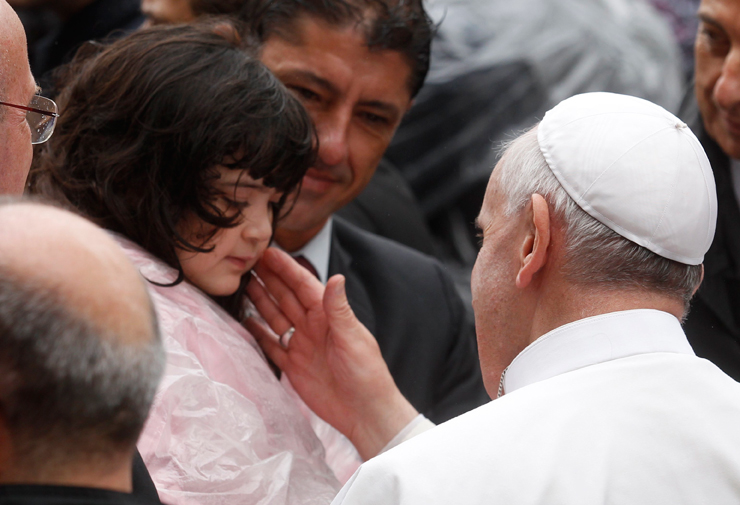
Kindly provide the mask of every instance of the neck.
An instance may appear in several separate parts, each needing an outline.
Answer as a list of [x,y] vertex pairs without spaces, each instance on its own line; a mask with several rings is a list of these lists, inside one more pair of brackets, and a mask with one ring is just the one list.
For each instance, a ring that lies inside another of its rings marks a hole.
[[79,487],[111,490],[126,493],[132,493],[132,454],[127,454],[126,456],[116,455],[106,460],[104,465],[97,459],[81,463],[73,462],[41,468],[36,465],[31,465],[15,462],[10,462],[0,469],[0,484],[50,485]]
[[613,290],[592,289],[579,285],[568,285],[555,297],[549,296],[545,299],[553,303],[546,303],[539,307],[534,316],[529,342],[533,342],[541,336],[557,328],[569,323],[590,317],[613,312],[640,309],[652,309],[670,313],[680,321],[683,317],[684,309],[682,301],[675,298],[668,297],[659,293],[636,289],[632,290],[617,289]]
[[282,227],[278,227],[275,232],[274,237],[275,242],[284,250],[290,254],[301,249],[313,239],[323,229],[328,219],[316,226],[308,229],[295,230]]
[[514,333],[521,337],[514,346],[503,346],[499,349],[489,349],[487,353],[496,357],[487,362],[484,372],[484,380],[487,391],[492,398],[496,398],[501,374],[522,351],[541,336],[569,323],[590,317],[613,312],[638,309],[651,309],[663,311],[673,315],[680,321],[683,315],[684,309],[682,301],[651,292],[640,290],[629,291],[619,290],[597,290],[579,285],[569,285],[547,290],[547,293],[538,293],[530,306],[534,308],[526,313],[518,314],[518,319],[532,321],[525,327]]

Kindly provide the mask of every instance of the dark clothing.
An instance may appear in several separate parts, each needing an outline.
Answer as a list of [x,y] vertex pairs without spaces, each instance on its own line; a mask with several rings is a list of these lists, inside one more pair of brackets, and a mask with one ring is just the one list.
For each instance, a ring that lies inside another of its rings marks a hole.
[[688,339],[697,355],[711,361],[736,380],[740,379],[740,210],[733,188],[729,158],[705,131],[692,93],[685,102],[679,115],[691,128],[699,139],[706,152],[712,167],[717,188],[718,206],[718,220],[714,240],[704,259],[704,280],[691,304],[691,308],[684,326]]
[[108,490],[89,488],[58,486],[26,485],[0,485],[0,505],[139,505],[146,502],[137,501],[135,495]]
[[61,65],[70,61],[79,47],[88,40],[100,40],[110,36],[114,37],[123,35],[136,29],[143,23],[144,18],[140,10],[140,0],[96,0],[65,21],[29,48],[29,56],[32,72],[44,89],[52,88],[49,94],[55,94],[53,87],[52,72]]
[[355,199],[337,212],[340,217],[365,230],[395,241],[429,255],[434,253],[432,237],[417,201],[404,178],[397,169],[386,160],[382,160],[369,184]]
[[155,486],[148,471],[138,450],[136,450],[134,456],[132,472],[132,483],[133,487],[132,492],[138,503],[152,505],[157,505],[161,503]]
[[351,306],[358,318],[376,338],[383,356],[400,390],[416,409],[435,423],[440,423],[485,403],[490,400],[483,386],[476,348],[474,325],[449,276],[438,261],[394,242],[363,231],[335,216],[333,228],[329,270],[330,276],[341,272],[346,278],[347,295]]

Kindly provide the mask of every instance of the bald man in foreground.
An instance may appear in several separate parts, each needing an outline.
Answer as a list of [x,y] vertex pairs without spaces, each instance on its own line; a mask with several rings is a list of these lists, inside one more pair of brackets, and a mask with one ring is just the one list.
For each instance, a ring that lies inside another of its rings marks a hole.
[[108,234],[72,213],[39,204],[6,200],[0,203],[0,380],[0,503],[91,504],[133,504],[131,470],[136,441],[142,428],[164,367],[164,353],[144,281]]
[[[696,357],[681,327],[690,300],[701,282],[704,256],[712,242],[717,215],[717,198],[710,165],[696,137],[681,120],[656,105],[637,98],[605,93],[590,93],[569,98],[547,113],[539,125],[510,144],[491,177],[477,222],[484,240],[471,278],[480,361],[486,388],[495,401],[421,434],[364,463],[335,499],[334,505],[537,504],[591,504],[638,505],[710,503],[714,505],[740,504],[740,385],[707,360]],[[326,364],[344,374],[339,393],[364,376],[348,374],[356,367],[341,366],[357,341],[367,340],[340,295],[341,280],[331,279],[323,296],[328,322],[324,326],[315,296],[308,296],[308,275],[295,283],[280,271],[290,271],[278,252],[269,252],[258,272],[281,304],[271,323],[278,333],[291,323],[296,329],[287,347],[265,340],[264,348],[286,373],[306,377],[305,366],[328,348]],[[377,410],[388,418],[411,420],[414,413],[390,407]],[[308,309],[303,319],[289,290],[279,289],[280,276]],[[320,327],[328,329],[315,347],[307,346]],[[363,397],[363,409],[379,398],[377,387],[376,398]],[[381,402],[393,397],[392,388],[387,388]]]

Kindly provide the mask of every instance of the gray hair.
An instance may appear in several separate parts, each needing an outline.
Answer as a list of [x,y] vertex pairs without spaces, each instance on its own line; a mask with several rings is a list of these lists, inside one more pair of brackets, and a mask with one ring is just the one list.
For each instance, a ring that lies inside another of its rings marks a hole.
[[14,448],[20,463],[34,469],[47,468],[77,460],[103,457],[133,448],[142,429],[164,368],[165,356],[156,321],[153,315],[152,339],[147,342],[128,343],[122,338],[110,335],[73,311],[47,289],[18,279],[14,273],[0,267],[0,412],[13,438]]
[[540,194],[545,198],[554,217],[564,224],[566,236],[564,274],[571,282],[607,289],[640,289],[659,292],[664,295],[681,298],[687,311],[691,297],[701,281],[702,265],[687,265],[663,257],[623,237],[585,212],[566,192],[550,169],[540,150],[536,126],[502,147],[505,151],[496,170],[501,189],[507,198],[507,215],[513,215],[525,207],[533,194]]

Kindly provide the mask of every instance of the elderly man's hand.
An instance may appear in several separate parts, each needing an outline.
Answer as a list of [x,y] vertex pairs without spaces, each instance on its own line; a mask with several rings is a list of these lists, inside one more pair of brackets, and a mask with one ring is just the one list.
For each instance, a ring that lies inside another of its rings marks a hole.
[[404,427],[418,414],[398,390],[382,357],[376,340],[357,319],[348,303],[344,289],[344,278],[340,275],[332,277],[325,288],[315,277],[284,252],[269,247],[255,271],[262,283],[251,281],[247,289],[250,298],[275,333],[283,336],[291,327],[296,329],[289,341],[281,343],[259,323],[250,318],[245,323],[272,361],[287,375],[295,389],[312,410],[350,439],[364,459],[372,458]]

